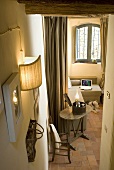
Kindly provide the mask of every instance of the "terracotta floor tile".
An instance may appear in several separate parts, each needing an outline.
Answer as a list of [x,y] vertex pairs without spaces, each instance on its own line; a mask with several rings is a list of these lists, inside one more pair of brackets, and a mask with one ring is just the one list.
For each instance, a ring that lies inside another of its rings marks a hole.
[[82,167],[74,167],[74,170],[82,170]]
[[82,161],[82,156],[78,156],[76,157],[72,157],[72,160],[75,161]]
[[62,167],[61,170],[74,170],[74,167]]
[[82,166],[89,166],[89,161],[87,160],[83,161],[82,162]]
[[81,159],[82,157],[82,161],[88,160],[87,157],[88,156],[82,156]]
[[97,166],[98,165],[96,160],[95,155],[90,155],[86,156],[88,157],[89,164],[92,166]]
[[82,165],[81,170],[91,170],[91,167],[89,166],[83,166]]
[[90,166],[91,168],[91,170],[99,170],[99,167],[97,166]]
[[80,156],[80,151],[78,149],[77,151],[73,151],[72,154],[72,156],[76,157],[74,156]]
[[84,140],[85,147],[91,147],[91,141],[89,140]]
[[[76,147],[77,150],[75,151],[71,150],[71,163],[70,165],[67,157],[57,156],[55,156],[55,158],[53,162],[49,162],[49,170],[99,170],[100,156],[100,148],[101,136],[102,118],[102,111],[101,109],[97,114],[96,114],[92,112],[89,115],[88,113],[87,122],[87,128],[85,132],[85,134],[87,134],[89,136],[90,140],[87,140],[80,137],[73,142],[72,141],[72,145]],[[71,132],[71,136],[73,137],[73,132]],[[100,105],[100,107],[102,110],[102,105]],[[51,160],[51,155],[50,158],[49,160]]]
[[100,160],[100,155],[99,151],[94,151],[94,153],[96,160]]
[[93,150],[88,150],[80,152],[81,156],[93,155],[93,153],[94,155]]

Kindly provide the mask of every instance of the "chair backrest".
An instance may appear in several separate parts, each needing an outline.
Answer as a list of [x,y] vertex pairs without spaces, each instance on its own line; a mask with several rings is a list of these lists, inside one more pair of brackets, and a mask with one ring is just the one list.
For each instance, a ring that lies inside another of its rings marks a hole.
[[57,149],[58,148],[60,147],[60,144],[55,142],[61,142],[61,140],[57,131],[54,125],[52,124],[50,124],[50,126],[51,136],[53,141],[51,142],[54,142]]
[[66,102],[67,102],[69,106],[72,106],[72,103],[70,99],[67,94],[68,93],[63,94],[64,97]]

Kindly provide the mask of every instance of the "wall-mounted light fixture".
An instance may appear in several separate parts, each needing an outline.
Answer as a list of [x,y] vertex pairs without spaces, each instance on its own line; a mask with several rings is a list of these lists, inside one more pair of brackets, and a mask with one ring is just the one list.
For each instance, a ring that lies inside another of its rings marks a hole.
[[[38,110],[39,109],[35,109],[36,106],[38,108],[38,99],[37,101],[38,95],[35,94],[35,90],[38,90],[42,83],[42,79],[41,62],[41,56],[39,56],[34,62],[27,64],[23,64],[19,65],[20,78],[20,82],[21,88],[22,91],[33,90],[34,99],[34,114],[35,120],[30,120],[29,126],[26,138],[26,145],[28,156],[29,163],[30,162],[34,161],[36,151],[35,150],[35,144],[36,140],[42,137],[43,135],[44,129],[41,125],[37,123],[36,114],[35,112],[37,112],[38,115]],[[37,134],[41,136],[37,138]],[[40,129],[40,130],[36,128],[39,127]],[[32,153],[31,151],[32,149]]]
[[26,91],[28,90],[35,89],[41,86],[42,82],[42,78],[41,65],[41,56],[39,56],[37,60],[36,59],[33,63],[27,64],[23,64],[19,65],[20,78],[21,88],[22,91]]

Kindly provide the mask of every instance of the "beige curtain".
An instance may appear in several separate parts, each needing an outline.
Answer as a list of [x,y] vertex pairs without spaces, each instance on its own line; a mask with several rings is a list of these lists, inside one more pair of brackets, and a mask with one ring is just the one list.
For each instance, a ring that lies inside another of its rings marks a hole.
[[47,89],[48,101],[49,113],[52,118],[54,124],[57,130],[60,130],[60,120],[59,115],[60,111],[64,108],[64,102],[63,95],[67,90],[67,65],[67,18],[65,17],[44,17],[44,32],[45,36],[44,40],[45,46],[45,61],[46,75]]
[[105,74],[106,60],[107,46],[107,39],[108,25],[108,19],[106,16],[105,18],[101,18],[100,21],[100,29],[101,33],[100,31],[101,39],[101,60],[102,74],[100,85],[101,89],[104,90],[105,78]]

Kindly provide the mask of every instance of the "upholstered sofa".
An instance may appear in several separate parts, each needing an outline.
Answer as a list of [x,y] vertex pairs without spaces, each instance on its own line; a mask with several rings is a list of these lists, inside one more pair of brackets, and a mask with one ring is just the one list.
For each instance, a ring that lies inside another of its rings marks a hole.
[[[68,93],[71,93],[72,90],[70,89],[74,89],[75,92],[75,89],[80,89],[84,100],[86,102],[91,101],[95,101],[95,100],[99,103],[100,103],[101,89],[99,85],[97,83],[97,77],[95,76],[82,76],[84,77],[80,76],[76,76],[72,77],[69,77],[70,81],[71,84],[68,85],[70,85],[68,89]],[[90,90],[81,90],[80,87],[81,83],[81,79],[87,79],[92,80],[92,89]]]

